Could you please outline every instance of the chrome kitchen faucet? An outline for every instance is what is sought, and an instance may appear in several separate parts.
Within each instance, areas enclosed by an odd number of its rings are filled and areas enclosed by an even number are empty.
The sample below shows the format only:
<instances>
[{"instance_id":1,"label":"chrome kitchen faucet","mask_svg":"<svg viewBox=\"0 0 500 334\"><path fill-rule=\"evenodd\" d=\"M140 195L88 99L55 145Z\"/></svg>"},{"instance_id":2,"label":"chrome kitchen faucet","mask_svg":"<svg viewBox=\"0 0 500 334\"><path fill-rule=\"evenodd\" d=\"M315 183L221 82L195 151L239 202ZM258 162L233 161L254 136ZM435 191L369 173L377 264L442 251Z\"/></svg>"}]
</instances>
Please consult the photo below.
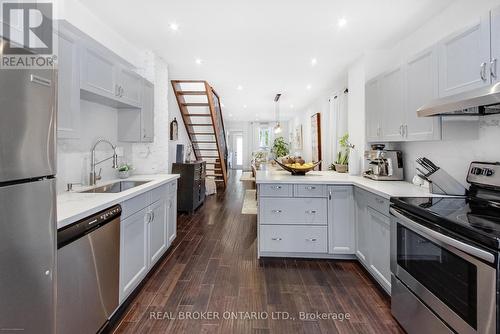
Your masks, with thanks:
<instances>
[{"instance_id":1,"label":"chrome kitchen faucet","mask_svg":"<svg viewBox=\"0 0 500 334\"><path fill-rule=\"evenodd\" d=\"M96 165L97 165L110 159L113 159L113 163L112 168L117 169L118 167L118 156L116 152L116 146L114 145L109 141L105 139L99 139L93 146L91 150L91 168L89 182L90 185L95 185L97 180L98 180L102 179L99 171L99 175L96 175L95 169ZM106 143L110 145L113 150L113 155L98 162L95 161L95 151L96 147L101 143Z\"/></svg>"}]
</instances>

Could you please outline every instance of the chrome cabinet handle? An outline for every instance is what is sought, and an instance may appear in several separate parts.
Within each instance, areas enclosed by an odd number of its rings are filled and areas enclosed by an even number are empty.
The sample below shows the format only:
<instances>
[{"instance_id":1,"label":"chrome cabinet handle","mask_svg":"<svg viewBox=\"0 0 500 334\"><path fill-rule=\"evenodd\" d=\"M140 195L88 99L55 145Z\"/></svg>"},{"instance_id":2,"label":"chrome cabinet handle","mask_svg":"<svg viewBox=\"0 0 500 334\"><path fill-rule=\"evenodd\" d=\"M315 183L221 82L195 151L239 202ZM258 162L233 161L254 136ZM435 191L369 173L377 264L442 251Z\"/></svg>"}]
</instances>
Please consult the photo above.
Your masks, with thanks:
<instances>
[{"instance_id":1,"label":"chrome cabinet handle","mask_svg":"<svg viewBox=\"0 0 500 334\"><path fill-rule=\"evenodd\" d=\"M380 203L378 204L382 204L385 202L381 199L377 198L375 198L376 202Z\"/></svg>"},{"instance_id":2,"label":"chrome cabinet handle","mask_svg":"<svg viewBox=\"0 0 500 334\"><path fill-rule=\"evenodd\" d=\"M329 194L329 200L333 199L332 198L332 192L330 189Z\"/></svg>"},{"instance_id":3,"label":"chrome cabinet handle","mask_svg":"<svg viewBox=\"0 0 500 334\"><path fill-rule=\"evenodd\" d=\"M282 213L282 210L272 210L273 213Z\"/></svg>"},{"instance_id":4,"label":"chrome cabinet handle","mask_svg":"<svg viewBox=\"0 0 500 334\"><path fill-rule=\"evenodd\" d=\"M283 188L280 186L273 186L270 188L275 189L277 190Z\"/></svg>"},{"instance_id":5,"label":"chrome cabinet handle","mask_svg":"<svg viewBox=\"0 0 500 334\"><path fill-rule=\"evenodd\" d=\"M275 237L270 240L277 241L281 241L282 239L283 238Z\"/></svg>"},{"instance_id":6,"label":"chrome cabinet handle","mask_svg":"<svg viewBox=\"0 0 500 334\"><path fill-rule=\"evenodd\" d=\"M306 187L305 188L305 189L310 190L314 190L317 188L314 186L308 186Z\"/></svg>"},{"instance_id":7,"label":"chrome cabinet handle","mask_svg":"<svg viewBox=\"0 0 500 334\"><path fill-rule=\"evenodd\" d=\"M145 215L145 221L146 223L150 223L151 221L151 213L149 212L148 211Z\"/></svg>"},{"instance_id":8,"label":"chrome cabinet handle","mask_svg":"<svg viewBox=\"0 0 500 334\"><path fill-rule=\"evenodd\" d=\"M404 137L407 138L408 136L408 127L407 123L404 127L404 133L405 133Z\"/></svg>"},{"instance_id":9,"label":"chrome cabinet handle","mask_svg":"<svg viewBox=\"0 0 500 334\"><path fill-rule=\"evenodd\" d=\"M309 238L305 239L307 241L314 242L318 240L315 238Z\"/></svg>"},{"instance_id":10,"label":"chrome cabinet handle","mask_svg":"<svg viewBox=\"0 0 500 334\"><path fill-rule=\"evenodd\" d=\"M495 58L491 60L490 67L490 71L491 77L495 78L496 80L497 76L497 59Z\"/></svg>"},{"instance_id":11,"label":"chrome cabinet handle","mask_svg":"<svg viewBox=\"0 0 500 334\"><path fill-rule=\"evenodd\" d=\"M486 62L483 62L480 66L480 76L483 81L486 81L487 80L486 75Z\"/></svg>"},{"instance_id":12,"label":"chrome cabinet handle","mask_svg":"<svg viewBox=\"0 0 500 334\"><path fill-rule=\"evenodd\" d=\"M306 210L305 213L310 214L315 214L318 212L315 210Z\"/></svg>"},{"instance_id":13,"label":"chrome cabinet handle","mask_svg":"<svg viewBox=\"0 0 500 334\"><path fill-rule=\"evenodd\" d=\"M153 210L151 213L151 222L153 222L155 218L155 214Z\"/></svg>"}]
</instances>

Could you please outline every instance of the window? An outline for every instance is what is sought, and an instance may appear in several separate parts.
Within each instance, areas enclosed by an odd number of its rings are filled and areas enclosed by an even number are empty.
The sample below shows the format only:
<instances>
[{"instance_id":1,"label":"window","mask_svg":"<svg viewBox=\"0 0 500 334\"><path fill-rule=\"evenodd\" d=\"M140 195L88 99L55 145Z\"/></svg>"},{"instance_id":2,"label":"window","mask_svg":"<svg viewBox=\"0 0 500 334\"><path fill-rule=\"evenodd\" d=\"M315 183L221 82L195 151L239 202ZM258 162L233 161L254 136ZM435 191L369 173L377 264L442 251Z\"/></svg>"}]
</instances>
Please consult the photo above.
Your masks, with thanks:
<instances>
[{"instance_id":1,"label":"window","mask_svg":"<svg viewBox=\"0 0 500 334\"><path fill-rule=\"evenodd\" d=\"M271 145L271 129L269 128L259 128L259 147L262 148L269 148Z\"/></svg>"}]
</instances>

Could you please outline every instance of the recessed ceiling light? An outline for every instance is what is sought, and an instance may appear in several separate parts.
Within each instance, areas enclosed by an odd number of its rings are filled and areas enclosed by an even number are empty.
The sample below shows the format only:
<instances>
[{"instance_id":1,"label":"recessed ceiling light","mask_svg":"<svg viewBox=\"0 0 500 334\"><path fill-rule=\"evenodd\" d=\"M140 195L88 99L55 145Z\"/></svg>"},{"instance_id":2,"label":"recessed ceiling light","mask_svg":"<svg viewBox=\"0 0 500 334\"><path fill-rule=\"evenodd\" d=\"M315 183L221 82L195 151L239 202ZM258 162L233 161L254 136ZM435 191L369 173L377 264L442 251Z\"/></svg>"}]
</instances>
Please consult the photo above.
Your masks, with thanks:
<instances>
[{"instance_id":1,"label":"recessed ceiling light","mask_svg":"<svg viewBox=\"0 0 500 334\"><path fill-rule=\"evenodd\" d=\"M242 85L238 85L237 88L239 90L243 90L243 89Z\"/></svg>"},{"instance_id":2,"label":"recessed ceiling light","mask_svg":"<svg viewBox=\"0 0 500 334\"><path fill-rule=\"evenodd\" d=\"M340 18L338 21L338 27L341 28L345 26L347 24L347 20L344 18Z\"/></svg>"},{"instance_id":3,"label":"recessed ceiling light","mask_svg":"<svg viewBox=\"0 0 500 334\"><path fill-rule=\"evenodd\" d=\"M292 105L291 103L290 108L293 109L294 107L293 103Z\"/></svg>"},{"instance_id":4,"label":"recessed ceiling light","mask_svg":"<svg viewBox=\"0 0 500 334\"><path fill-rule=\"evenodd\" d=\"M176 31L177 31L179 27L177 23L170 23L170 25L169 25L171 30Z\"/></svg>"},{"instance_id":5,"label":"recessed ceiling light","mask_svg":"<svg viewBox=\"0 0 500 334\"><path fill-rule=\"evenodd\" d=\"M259 118L256 118L256 121L259 121Z\"/></svg>"},{"instance_id":6,"label":"recessed ceiling light","mask_svg":"<svg viewBox=\"0 0 500 334\"><path fill-rule=\"evenodd\" d=\"M246 109L247 107L247 105L242 105L244 106L242 107Z\"/></svg>"},{"instance_id":7,"label":"recessed ceiling light","mask_svg":"<svg viewBox=\"0 0 500 334\"><path fill-rule=\"evenodd\" d=\"M312 87L309 83L306 87L307 90L311 90Z\"/></svg>"},{"instance_id":8,"label":"recessed ceiling light","mask_svg":"<svg viewBox=\"0 0 500 334\"><path fill-rule=\"evenodd\" d=\"M201 65L202 63L202 59L198 58L195 60L196 64Z\"/></svg>"},{"instance_id":9,"label":"recessed ceiling light","mask_svg":"<svg viewBox=\"0 0 500 334\"><path fill-rule=\"evenodd\" d=\"M311 61L311 65L314 66L317 64L317 59L316 58L312 58Z\"/></svg>"},{"instance_id":10,"label":"recessed ceiling light","mask_svg":"<svg viewBox=\"0 0 500 334\"><path fill-rule=\"evenodd\" d=\"M233 114L231 113L230 112L229 117L233 117Z\"/></svg>"}]
</instances>

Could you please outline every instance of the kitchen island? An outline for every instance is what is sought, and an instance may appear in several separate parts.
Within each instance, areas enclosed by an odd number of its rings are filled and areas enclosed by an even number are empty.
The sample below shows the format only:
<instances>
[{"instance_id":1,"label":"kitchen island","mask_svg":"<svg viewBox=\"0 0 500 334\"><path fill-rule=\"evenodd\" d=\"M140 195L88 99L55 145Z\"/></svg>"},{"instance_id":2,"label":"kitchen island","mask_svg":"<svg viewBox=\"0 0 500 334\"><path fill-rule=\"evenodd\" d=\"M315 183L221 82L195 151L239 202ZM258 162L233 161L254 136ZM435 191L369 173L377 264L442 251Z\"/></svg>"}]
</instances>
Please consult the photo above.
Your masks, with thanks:
<instances>
[{"instance_id":1,"label":"kitchen island","mask_svg":"<svg viewBox=\"0 0 500 334\"><path fill-rule=\"evenodd\" d=\"M291 257L314 258L358 259L389 294L390 292L390 269L389 265L390 241L390 220L389 209L391 197L430 197L429 190L403 181L377 181L358 176L352 176L329 171L312 171L303 176L295 176L286 171L274 170L263 170L256 173L256 182L258 189L258 257Z\"/></svg>"}]
</instances>

